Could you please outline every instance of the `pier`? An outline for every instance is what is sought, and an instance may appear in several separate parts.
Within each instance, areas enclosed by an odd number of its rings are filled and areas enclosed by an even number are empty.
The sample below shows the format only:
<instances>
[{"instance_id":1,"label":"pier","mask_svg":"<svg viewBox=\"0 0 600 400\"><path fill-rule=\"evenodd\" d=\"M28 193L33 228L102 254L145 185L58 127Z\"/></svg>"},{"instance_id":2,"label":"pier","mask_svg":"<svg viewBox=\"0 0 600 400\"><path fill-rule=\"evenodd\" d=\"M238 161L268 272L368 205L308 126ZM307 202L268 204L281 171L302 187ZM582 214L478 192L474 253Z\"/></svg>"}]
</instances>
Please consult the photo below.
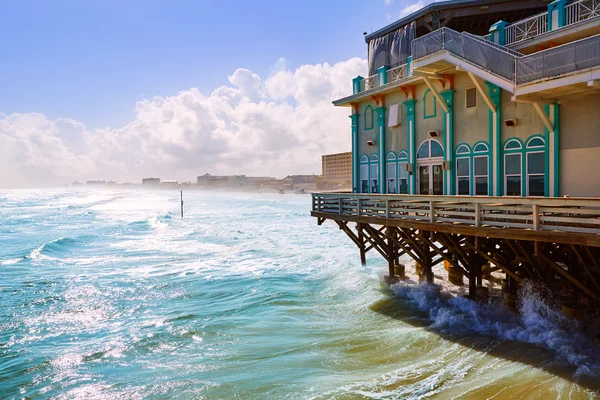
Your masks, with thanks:
<instances>
[{"instance_id":1,"label":"pier","mask_svg":"<svg viewBox=\"0 0 600 400\"><path fill-rule=\"evenodd\" d=\"M490 278L493 271L504 275L503 290L508 297L515 294L521 282L527 279L543 283L567 303L577 303L586 298L594 302L600 302L600 198L552 198L360 194L350 193L317 193L312 195L312 214L321 226L327 219L333 221L358 247L362 264L366 264L366 255L373 249L388 262L389 270L388 282L393 283L404 277L399 258L405 255L415 261L418 275L431 284L434 280L432 267L444 261L451 277L467 277L469 297L474 298L485 293L483 281Z\"/></svg>"}]
</instances>

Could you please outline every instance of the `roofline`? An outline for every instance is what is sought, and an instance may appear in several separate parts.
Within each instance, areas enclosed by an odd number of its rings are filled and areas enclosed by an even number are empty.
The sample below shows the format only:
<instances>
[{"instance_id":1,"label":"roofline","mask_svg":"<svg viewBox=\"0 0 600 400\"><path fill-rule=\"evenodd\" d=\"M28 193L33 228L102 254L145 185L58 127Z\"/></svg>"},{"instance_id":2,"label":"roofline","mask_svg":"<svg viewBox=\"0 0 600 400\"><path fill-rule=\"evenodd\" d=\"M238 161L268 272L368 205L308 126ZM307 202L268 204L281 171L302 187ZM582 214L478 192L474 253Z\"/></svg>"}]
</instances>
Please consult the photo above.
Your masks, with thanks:
<instances>
[{"instance_id":1,"label":"roofline","mask_svg":"<svg viewBox=\"0 0 600 400\"><path fill-rule=\"evenodd\" d=\"M447 0L445 1L432 3L400 19L395 22L365 36L365 42L367 43L371 40L393 31L414 21L432 12L450 8L458 8L462 6L476 6L478 5L483 6L498 3L505 3L515 0Z\"/></svg>"}]
</instances>

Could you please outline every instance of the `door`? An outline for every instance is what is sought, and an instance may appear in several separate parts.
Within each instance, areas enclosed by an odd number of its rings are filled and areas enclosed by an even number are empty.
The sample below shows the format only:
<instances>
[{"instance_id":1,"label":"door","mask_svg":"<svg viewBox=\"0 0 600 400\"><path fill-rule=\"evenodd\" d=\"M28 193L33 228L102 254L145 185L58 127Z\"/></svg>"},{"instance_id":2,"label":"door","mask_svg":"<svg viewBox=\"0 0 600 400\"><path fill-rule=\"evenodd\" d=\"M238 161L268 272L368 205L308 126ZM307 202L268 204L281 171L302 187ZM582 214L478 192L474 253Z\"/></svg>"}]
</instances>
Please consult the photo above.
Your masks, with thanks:
<instances>
[{"instance_id":1,"label":"door","mask_svg":"<svg viewBox=\"0 0 600 400\"><path fill-rule=\"evenodd\" d=\"M420 165L418 169L420 174L418 176L419 180L419 194L424 195L443 195L443 169L441 164L431 164L429 165Z\"/></svg>"}]
</instances>

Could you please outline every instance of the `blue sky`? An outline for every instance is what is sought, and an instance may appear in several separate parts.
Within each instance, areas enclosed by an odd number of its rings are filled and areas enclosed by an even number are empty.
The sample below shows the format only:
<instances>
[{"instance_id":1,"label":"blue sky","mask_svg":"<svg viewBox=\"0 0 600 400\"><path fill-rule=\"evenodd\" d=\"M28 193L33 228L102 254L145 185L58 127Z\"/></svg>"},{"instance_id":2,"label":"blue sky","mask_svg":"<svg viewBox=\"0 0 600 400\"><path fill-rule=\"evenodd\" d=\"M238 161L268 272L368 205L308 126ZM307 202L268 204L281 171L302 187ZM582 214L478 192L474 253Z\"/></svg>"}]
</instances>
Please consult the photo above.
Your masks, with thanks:
<instances>
[{"instance_id":1,"label":"blue sky","mask_svg":"<svg viewBox=\"0 0 600 400\"><path fill-rule=\"evenodd\" d=\"M3 3L0 27L0 40L4 54L0 63L0 113L40 111L50 117L72 117L92 128L120 125L133 118L135 101L158 95L169 95L194 86L206 93L227 82L227 77L238 67L247 68L261 76L266 76L278 58L284 57L291 68L304 64L333 63L355 57L365 57L366 47L362 39L362 31L381 28L399 15L402 9L414 2L400 1L387 5L384 0L364 2L338 1L239 1L230 0L208 1L35 1L22 0Z\"/></svg>"}]
</instances>

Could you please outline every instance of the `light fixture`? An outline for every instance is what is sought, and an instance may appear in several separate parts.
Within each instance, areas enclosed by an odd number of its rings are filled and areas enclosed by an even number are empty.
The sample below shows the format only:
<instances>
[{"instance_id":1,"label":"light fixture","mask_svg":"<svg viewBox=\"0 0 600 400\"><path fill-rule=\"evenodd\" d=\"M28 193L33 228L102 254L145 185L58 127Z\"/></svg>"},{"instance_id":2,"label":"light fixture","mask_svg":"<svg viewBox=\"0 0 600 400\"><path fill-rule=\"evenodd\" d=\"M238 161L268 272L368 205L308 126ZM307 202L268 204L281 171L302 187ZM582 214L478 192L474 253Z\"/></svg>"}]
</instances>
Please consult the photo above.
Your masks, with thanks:
<instances>
[{"instance_id":1,"label":"light fixture","mask_svg":"<svg viewBox=\"0 0 600 400\"><path fill-rule=\"evenodd\" d=\"M438 132L436 131L431 131L427 133L431 136L429 137L438 137Z\"/></svg>"},{"instance_id":2,"label":"light fixture","mask_svg":"<svg viewBox=\"0 0 600 400\"><path fill-rule=\"evenodd\" d=\"M517 125L518 121L517 119L508 119L504 121L504 122L507 127L512 127Z\"/></svg>"},{"instance_id":3,"label":"light fixture","mask_svg":"<svg viewBox=\"0 0 600 400\"><path fill-rule=\"evenodd\" d=\"M367 145L370 146L375 146L375 141L373 141L369 140L368 142L367 140Z\"/></svg>"}]
</instances>

